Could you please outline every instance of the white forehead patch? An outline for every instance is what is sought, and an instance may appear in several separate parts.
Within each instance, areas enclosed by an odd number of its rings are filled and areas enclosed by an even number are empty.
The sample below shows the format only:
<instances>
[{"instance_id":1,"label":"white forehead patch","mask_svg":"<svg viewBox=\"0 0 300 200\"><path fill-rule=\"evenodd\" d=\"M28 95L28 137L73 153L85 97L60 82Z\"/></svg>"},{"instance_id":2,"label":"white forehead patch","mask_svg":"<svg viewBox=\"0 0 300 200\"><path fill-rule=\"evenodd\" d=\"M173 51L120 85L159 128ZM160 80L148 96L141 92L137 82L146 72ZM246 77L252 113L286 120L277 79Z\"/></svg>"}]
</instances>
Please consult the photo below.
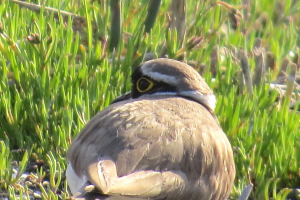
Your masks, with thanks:
<instances>
[{"instance_id":1,"label":"white forehead patch","mask_svg":"<svg viewBox=\"0 0 300 200\"><path fill-rule=\"evenodd\" d=\"M142 74L143 74L149 77L154 80L159 82L163 82L167 83L171 85L175 85L179 83L179 80L178 80L173 76L163 74L156 72L151 71L151 68L147 67L149 68L145 67L148 65L146 64L142 65L141 68Z\"/></svg>"}]
</instances>

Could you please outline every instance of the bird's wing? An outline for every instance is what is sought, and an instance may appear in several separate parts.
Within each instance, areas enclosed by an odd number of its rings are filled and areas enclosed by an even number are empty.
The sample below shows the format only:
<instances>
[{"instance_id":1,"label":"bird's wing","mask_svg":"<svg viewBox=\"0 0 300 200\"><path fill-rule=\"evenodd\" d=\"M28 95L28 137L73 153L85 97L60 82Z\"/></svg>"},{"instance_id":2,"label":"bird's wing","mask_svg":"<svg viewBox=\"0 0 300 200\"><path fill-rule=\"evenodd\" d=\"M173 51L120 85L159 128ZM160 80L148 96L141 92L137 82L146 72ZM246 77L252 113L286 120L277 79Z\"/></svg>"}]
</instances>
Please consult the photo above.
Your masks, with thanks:
<instances>
[{"instance_id":1,"label":"bird's wing","mask_svg":"<svg viewBox=\"0 0 300 200\"><path fill-rule=\"evenodd\" d=\"M129 101L129 103L117 103L112 105L95 115L78 135L72 143L68 151L68 158L75 172L80 176L84 173L89 164L93 163L104 157L108 157L116 163L118 176L122 176L130 173L138 168L138 170L148 169L152 166L164 165L165 169L169 165L175 164L167 162L178 162L182 155L182 142L175 132L170 130L171 122L166 122L165 116L169 115L162 109L161 111L157 110L160 106L155 105L158 102L146 101ZM166 154L166 148L173 152L171 156ZM149 162L143 161L146 158ZM157 164L165 162L165 164Z\"/></svg>"},{"instance_id":2,"label":"bird's wing","mask_svg":"<svg viewBox=\"0 0 300 200\"><path fill-rule=\"evenodd\" d=\"M214 132L221 137L218 141L220 142L225 136L218 124L210 113L202 106L192 101L175 98L157 99L135 101L131 100L113 104L96 115L91 120L73 142L68 152L68 158L74 170L78 176L86 175L91 182L104 192L102 193L132 195L142 197L151 197L168 193L172 190L182 191L189 184L189 180L193 179L201 184L198 179L198 177L210 171L215 171L219 167L223 167L223 163L224 155L228 152L221 152L222 148L218 148L211 133ZM213 157L216 153L220 156L219 161L212 165ZM204 180L202 182L208 181L209 176L203 176ZM106 173L113 179L108 179ZM115 186L112 187L111 180Z\"/></svg>"}]
</instances>

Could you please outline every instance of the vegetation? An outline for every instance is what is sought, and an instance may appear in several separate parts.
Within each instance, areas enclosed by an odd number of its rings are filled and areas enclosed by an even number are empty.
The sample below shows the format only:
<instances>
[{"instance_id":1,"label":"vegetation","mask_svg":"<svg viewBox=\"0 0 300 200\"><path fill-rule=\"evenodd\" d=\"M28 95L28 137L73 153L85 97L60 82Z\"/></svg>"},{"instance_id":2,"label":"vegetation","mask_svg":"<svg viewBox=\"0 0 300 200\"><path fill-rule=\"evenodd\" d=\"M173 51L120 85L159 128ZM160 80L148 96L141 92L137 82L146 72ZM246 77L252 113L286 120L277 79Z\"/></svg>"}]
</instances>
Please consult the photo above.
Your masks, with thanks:
<instances>
[{"instance_id":1,"label":"vegetation","mask_svg":"<svg viewBox=\"0 0 300 200\"><path fill-rule=\"evenodd\" d=\"M296 189L300 184L300 116L298 112L299 96L296 70L299 66L298 60L299 48L300 1L288 0L252 1L248 4L239 0L229 0L225 2L207 1L187 1L186 12L186 22L176 29L170 26L173 20L169 5L172 1L161 1L160 7L155 6L155 1L99 1L51 0L45 1L46 6L69 12L66 15L48 11L43 5L40 13L21 7L11 0L0 0L0 152L0 195L6 193L11 199L34 196L44 199L65 199L70 196L64 176L66 151L72 140L79 132L90 118L109 104L114 98L130 89L130 71L149 57L153 58L165 56L187 62L201 73L216 95L218 100L216 110L217 116L234 149L237 175L230 199L237 199L245 186L252 182L254 187L249 199L284 199L293 188L295 197L300 193ZM273 88L274 84L281 77L292 81L293 90L285 95L283 90ZM260 81L256 82L259 57L264 70ZM247 81L246 71L240 69L248 66L254 82L253 91L251 82ZM31 187L39 188L40 194L31 194ZM281 73L281 67L287 62L287 73ZM35 0L30 3L44 5L44 1ZM148 15L148 10L157 13L157 17ZM32 172L24 178L24 172ZM246 84L241 81L244 75ZM181 30L185 32L184 38Z\"/></svg>"}]
</instances>

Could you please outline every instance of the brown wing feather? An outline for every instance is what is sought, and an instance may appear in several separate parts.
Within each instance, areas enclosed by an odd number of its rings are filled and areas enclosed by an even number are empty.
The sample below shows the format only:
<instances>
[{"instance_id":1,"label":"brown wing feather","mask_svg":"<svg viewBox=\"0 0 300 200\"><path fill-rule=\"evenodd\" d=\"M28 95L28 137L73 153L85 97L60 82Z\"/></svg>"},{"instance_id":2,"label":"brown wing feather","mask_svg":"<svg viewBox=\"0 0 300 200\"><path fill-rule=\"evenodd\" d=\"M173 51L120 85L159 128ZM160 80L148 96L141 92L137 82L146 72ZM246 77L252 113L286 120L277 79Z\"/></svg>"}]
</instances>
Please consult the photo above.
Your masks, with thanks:
<instances>
[{"instance_id":1,"label":"brown wing feather","mask_svg":"<svg viewBox=\"0 0 300 200\"><path fill-rule=\"evenodd\" d=\"M174 170L182 170L187 176L194 188L190 195L192 199L198 195L209 195L220 198L228 196L232 186L232 181L235 175L235 170L232 155L232 150L227 138L218 124L213 115L198 103L178 97L165 97L149 96L137 101L131 100L121 102L113 104L96 115L91 120L73 142L68 152L68 158L78 176L80 176L87 171L86 168L91 164L95 162L101 157L108 156L116 163L118 176L126 175L136 171L145 170L155 170L159 171Z\"/></svg>"}]
</instances>

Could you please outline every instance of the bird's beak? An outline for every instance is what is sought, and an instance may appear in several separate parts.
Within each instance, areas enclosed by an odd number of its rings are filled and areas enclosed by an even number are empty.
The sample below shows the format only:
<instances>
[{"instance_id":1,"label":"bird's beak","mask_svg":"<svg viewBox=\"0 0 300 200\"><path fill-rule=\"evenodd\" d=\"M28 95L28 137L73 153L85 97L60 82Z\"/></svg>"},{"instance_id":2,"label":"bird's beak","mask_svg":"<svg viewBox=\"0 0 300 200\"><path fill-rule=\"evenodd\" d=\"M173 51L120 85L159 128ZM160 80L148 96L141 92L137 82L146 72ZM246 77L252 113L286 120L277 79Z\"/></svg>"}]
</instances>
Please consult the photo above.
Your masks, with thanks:
<instances>
[{"instance_id":1,"label":"bird's beak","mask_svg":"<svg viewBox=\"0 0 300 200\"><path fill-rule=\"evenodd\" d=\"M127 92L129 93L126 93L118 97L111 102L111 104L113 104L121 101L128 100L131 98L131 92Z\"/></svg>"}]
</instances>

